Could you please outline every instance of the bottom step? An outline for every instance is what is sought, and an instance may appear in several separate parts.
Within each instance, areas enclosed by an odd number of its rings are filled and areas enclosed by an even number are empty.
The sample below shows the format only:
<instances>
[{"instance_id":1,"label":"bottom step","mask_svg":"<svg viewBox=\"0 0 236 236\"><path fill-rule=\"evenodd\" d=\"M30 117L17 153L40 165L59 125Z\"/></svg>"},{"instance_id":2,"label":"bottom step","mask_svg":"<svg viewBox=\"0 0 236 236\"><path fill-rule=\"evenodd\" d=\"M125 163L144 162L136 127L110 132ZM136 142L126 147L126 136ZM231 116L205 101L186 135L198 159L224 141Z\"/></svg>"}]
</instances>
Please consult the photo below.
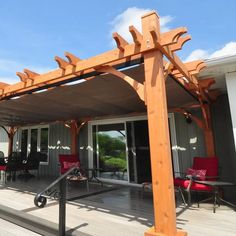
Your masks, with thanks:
<instances>
[{"instance_id":1,"label":"bottom step","mask_svg":"<svg viewBox=\"0 0 236 236\"><path fill-rule=\"evenodd\" d=\"M12 208L1 205L0 206L0 218L1 218L16 225L20 226L38 234L45 236L54 236L58 235L58 224L54 223L38 217L29 214ZM89 236L91 235L81 232L75 231L72 233L66 233L66 235L70 235ZM71 229L67 228L67 231L71 231Z\"/></svg>"}]
</instances>

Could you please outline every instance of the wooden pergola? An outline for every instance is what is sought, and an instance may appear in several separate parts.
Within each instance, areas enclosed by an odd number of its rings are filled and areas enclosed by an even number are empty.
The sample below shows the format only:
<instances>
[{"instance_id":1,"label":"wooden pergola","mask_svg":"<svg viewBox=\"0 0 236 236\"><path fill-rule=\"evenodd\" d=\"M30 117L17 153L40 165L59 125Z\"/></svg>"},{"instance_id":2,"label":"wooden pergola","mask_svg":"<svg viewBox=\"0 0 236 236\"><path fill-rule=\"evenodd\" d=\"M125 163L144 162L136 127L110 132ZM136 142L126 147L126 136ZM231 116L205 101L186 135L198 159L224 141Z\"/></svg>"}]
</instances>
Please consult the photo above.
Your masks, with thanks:
<instances>
[{"instance_id":1,"label":"wooden pergola","mask_svg":"<svg viewBox=\"0 0 236 236\"><path fill-rule=\"evenodd\" d=\"M145 233L146 236L156 235L163 236L187 235L187 233L182 231L178 231L176 227L176 219L171 154L168 121L166 90L166 82L169 75L182 87L195 97L199 102L199 107L202 111L203 119L195 117L188 113L187 109L193 105L173 109L173 111L182 113L187 116L191 116L194 121L204 130L207 153L208 156L214 156L215 152L209 105L216 98L208 89L215 81L211 78L200 81L195 77L205 65L202 61L196 61L189 63L183 63L175 53L178 50L180 50L185 42L191 39L189 35L183 36L188 30L182 27L163 33L160 32L160 23L158 15L154 12L150 12L142 17L142 33L137 30L134 26L130 26L129 30L133 38L133 43L129 43L117 33L113 33L113 37L117 44L117 48L99 55L83 60L70 53L65 53L67 60L58 57L54 57L60 68L45 74L39 74L27 69L16 74L20 77L21 82L13 85L0 84L0 107L2 102L12 105L11 99L18 97L24 98L26 94L34 95L37 91L46 90L53 96L53 88L60 87L62 91L66 91L64 84L73 81L82 79L88 82L100 75L108 74L120 78L124 82L128 83L142 101L144 101L147 111L149 134L152 177L154 212L154 227ZM139 82L130 76L119 70L119 68L135 64L136 62L144 64L144 82ZM89 118L86 115L86 109L84 109L83 117L80 117L80 123L76 122L76 117L71 117L70 125L72 138L72 152L77 153L76 139L80 129ZM12 151L13 138L17 125L23 125L25 123L9 120L9 116L2 119L2 125L9 125L10 129L6 130L10 139L9 152ZM41 116L42 121L46 121ZM13 111L9 110L9 114Z\"/></svg>"}]
</instances>

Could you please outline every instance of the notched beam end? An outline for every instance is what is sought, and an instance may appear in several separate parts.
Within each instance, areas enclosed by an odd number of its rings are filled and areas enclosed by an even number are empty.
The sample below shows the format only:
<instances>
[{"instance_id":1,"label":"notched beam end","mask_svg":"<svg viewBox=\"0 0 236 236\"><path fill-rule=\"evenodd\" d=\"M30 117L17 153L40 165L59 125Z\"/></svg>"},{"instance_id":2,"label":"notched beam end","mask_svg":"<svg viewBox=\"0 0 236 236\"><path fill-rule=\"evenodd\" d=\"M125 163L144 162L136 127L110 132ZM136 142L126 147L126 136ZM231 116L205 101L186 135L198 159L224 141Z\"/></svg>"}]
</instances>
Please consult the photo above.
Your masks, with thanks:
<instances>
[{"instance_id":1,"label":"notched beam end","mask_svg":"<svg viewBox=\"0 0 236 236\"><path fill-rule=\"evenodd\" d=\"M155 46L158 42L158 34L155 28L156 27L151 27L149 30L150 33L153 41L153 43Z\"/></svg>"},{"instance_id":2,"label":"notched beam end","mask_svg":"<svg viewBox=\"0 0 236 236\"><path fill-rule=\"evenodd\" d=\"M113 38L116 42L118 50L119 49L122 51L124 51L126 45L128 45L128 42L121 36L116 32L113 33Z\"/></svg>"},{"instance_id":3,"label":"notched beam end","mask_svg":"<svg viewBox=\"0 0 236 236\"><path fill-rule=\"evenodd\" d=\"M132 25L133 26L129 26L129 30L132 36L133 40L135 44L135 45L140 46L142 42L143 38L142 34Z\"/></svg>"},{"instance_id":4,"label":"notched beam end","mask_svg":"<svg viewBox=\"0 0 236 236\"><path fill-rule=\"evenodd\" d=\"M161 45L163 46L167 45L171 45L177 43L180 37L181 36L186 33L187 33L187 28L185 27L180 27L175 29L174 29L167 32L161 34Z\"/></svg>"},{"instance_id":5,"label":"notched beam end","mask_svg":"<svg viewBox=\"0 0 236 236\"><path fill-rule=\"evenodd\" d=\"M59 67L60 68L64 70L65 70L68 65L70 65L70 63L63 59L57 56L55 56L54 60L56 61Z\"/></svg>"},{"instance_id":6,"label":"notched beam end","mask_svg":"<svg viewBox=\"0 0 236 236\"><path fill-rule=\"evenodd\" d=\"M180 27L176 29L175 34L175 36L173 33L173 40L172 38L173 42L177 42L180 37L184 34L187 33L187 28L185 27Z\"/></svg>"},{"instance_id":7,"label":"notched beam end","mask_svg":"<svg viewBox=\"0 0 236 236\"><path fill-rule=\"evenodd\" d=\"M64 54L67 59L68 59L69 63L73 65L74 67L77 63L78 62L82 60L78 57L68 52L65 52Z\"/></svg>"},{"instance_id":8,"label":"notched beam end","mask_svg":"<svg viewBox=\"0 0 236 236\"><path fill-rule=\"evenodd\" d=\"M24 69L24 73L27 75L28 79L34 80L35 77L39 75L39 74L28 69Z\"/></svg>"},{"instance_id":9,"label":"notched beam end","mask_svg":"<svg viewBox=\"0 0 236 236\"><path fill-rule=\"evenodd\" d=\"M197 65L197 68L198 74L202 69L207 67L206 63L202 61L202 62Z\"/></svg>"},{"instance_id":10,"label":"notched beam end","mask_svg":"<svg viewBox=\"0 0 236 236\"><path fill-rule=\"evenodd\" d=\"M190 40L191 40L191 36L189 35L185 35L187 36L181 37L179 38L176 44L170 45L171 50L174 51L181 50L184 44L185 43Z\"/></svg>"},{"instance_id":11,"label":"notched beam end","mask_svg":"<svg viewBox=\"0 0 236 236\"><path fill-rule=\"evenodd\" d=\"M16 72L16 75L19 77L21 81L25 83L26 81L27 83L28 76L25 74L20 72Z\"/></svg>"}]
</instances>

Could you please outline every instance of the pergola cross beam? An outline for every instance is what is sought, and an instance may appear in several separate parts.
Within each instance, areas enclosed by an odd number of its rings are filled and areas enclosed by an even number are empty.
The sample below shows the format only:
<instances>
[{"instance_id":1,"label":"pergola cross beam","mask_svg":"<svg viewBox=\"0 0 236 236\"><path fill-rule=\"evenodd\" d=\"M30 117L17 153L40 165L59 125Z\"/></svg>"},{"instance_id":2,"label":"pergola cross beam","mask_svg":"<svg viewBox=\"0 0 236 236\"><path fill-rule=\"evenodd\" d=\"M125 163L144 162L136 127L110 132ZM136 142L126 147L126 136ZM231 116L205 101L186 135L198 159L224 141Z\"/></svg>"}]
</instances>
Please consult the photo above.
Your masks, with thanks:
<instances>
[{"instance_id":1,"label":"pergola cross beam","mask_svg":"<svg viewBox=\"0 0 236 236\"><path fill-rule=\"evenodd\" d=\"M59 57L55 58L60 68L51 72L39 75L35 75L33 83L28 83L27 80L28 76L22 73L18 73L18 75L21 79L22 82L4 88L2 94L2 98L10 95L19 93L23 91L27 92L29 90L33 88L39 88L46 84L49 85L55 83L55 81L61 81L76 77L81 73L84 74L89 73L95 68L99 66L108 65L112 66L119 63L120 61L129 60L133 57L140 57L148 51L159 49L165 54L170 61L180 72L184 76L191 82L197 85L197 81L191 75L178 58L173 52L174 51L181 48L183 44L190 37L182 37L183 34L187 32L187 29L183 27L172 30L166 33L160 34L159 39L155 35L155 29L154 31L150 25L150 30L152 33L152 39L154 36L154 42L148 42L143 39L143 35L134 27L132 25L129 29L135 43L129 43L116 33L114 33L114 37L117 43L118 48L84 60L82 60L68 52L64 55L69 59L67 61Z\"/></svg>"}]
</instances>

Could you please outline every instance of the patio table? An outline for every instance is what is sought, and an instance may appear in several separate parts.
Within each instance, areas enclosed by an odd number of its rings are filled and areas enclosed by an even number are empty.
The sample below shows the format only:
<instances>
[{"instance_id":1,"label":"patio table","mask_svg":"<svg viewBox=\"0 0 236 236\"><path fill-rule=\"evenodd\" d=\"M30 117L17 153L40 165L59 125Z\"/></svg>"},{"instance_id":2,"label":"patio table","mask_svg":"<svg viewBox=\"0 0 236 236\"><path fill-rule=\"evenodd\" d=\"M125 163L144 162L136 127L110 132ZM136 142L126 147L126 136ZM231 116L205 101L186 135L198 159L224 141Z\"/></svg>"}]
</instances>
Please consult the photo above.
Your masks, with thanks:
<instances>
[{"instance_id":1,"label":"patio table","mask_svg":"<svg viewBox=\"0 0 236 236\"><path fill-rule=\"evenodd\" d=\"M91 176L89 177L89 181L92 181L93 179L97 182L101 184L101 186L103 186L103 182L99 179L97 177L97 172L102 170L99 168L86 168L85 170L89 172L90 171L91 172Z\"/></svg>"},{"instance_id":2,"label":"patio table","mask_svg":"<svg viewBox=\"0 0 236 236\"><path fill-rule=\"evenodd\" d=\"M223 202L232 208L236 209L236 205L225 200L220 196L219 191L221 187L231 187L236 186L236 184L235 183L220 181L206 181L194 180L194 182L201 184L208 185L206 186L211 186L213 189L213 195L209 198L203 200L199 202L198 203L198 208L200 203L206 202L210 200L213 200L213 211L215 214L216 209L216 205L220 206L220 203Z\"/></svg>"}]
</instances>

